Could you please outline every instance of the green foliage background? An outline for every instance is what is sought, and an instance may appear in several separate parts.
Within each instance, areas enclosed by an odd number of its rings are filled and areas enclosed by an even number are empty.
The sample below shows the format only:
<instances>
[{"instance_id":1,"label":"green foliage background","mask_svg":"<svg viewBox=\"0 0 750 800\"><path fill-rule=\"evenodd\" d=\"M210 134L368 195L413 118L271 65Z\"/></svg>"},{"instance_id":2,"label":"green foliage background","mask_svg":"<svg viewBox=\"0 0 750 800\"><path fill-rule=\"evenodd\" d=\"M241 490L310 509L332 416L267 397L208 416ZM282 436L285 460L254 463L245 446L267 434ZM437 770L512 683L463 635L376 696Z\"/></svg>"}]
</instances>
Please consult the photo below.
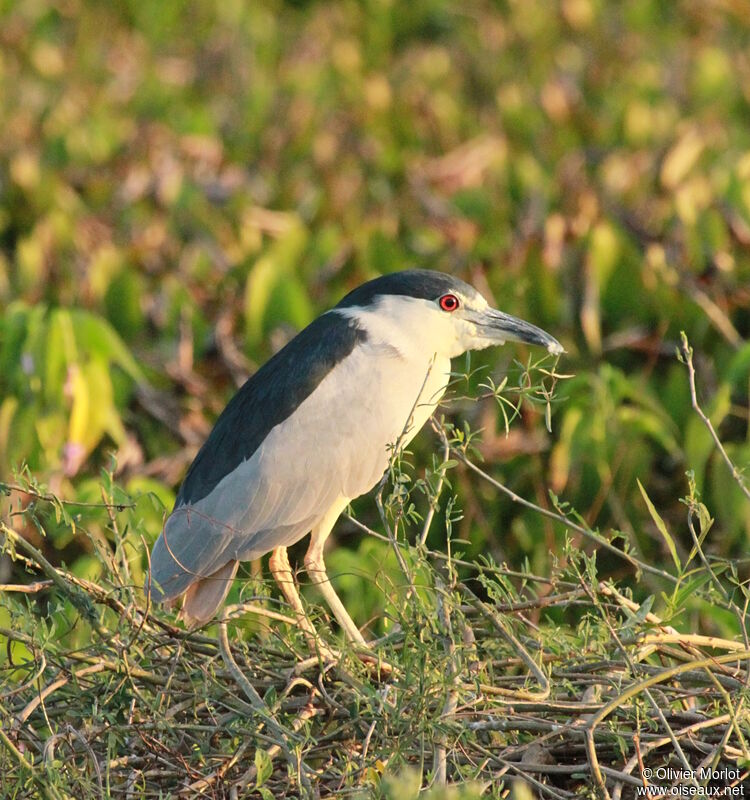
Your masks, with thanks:
<instances>
[{"instance_id":1,"label":"green foliage background","mask_svg":"<svg viewBox=\"0 0 750 800\"><path fill-rule=\"evenodd\" d=\"M690 405L686 369L674 356L683 329L695 350L701 399L740 469L750 462L748 432L750 221L750 5L742 0L499 2L393 1L162 3L6 0L0 8L0 475L11 483L18 468L67 500L101 501L100 472L117 453L117 470L109 497L137 496L125 530L136 583L145 566L143 542L153 542L189 460L238 382L292 334L354 285L379 273L415 266L450 271L475 283L500 307L552 331L569 350L560 367L577 377L562 383L546 435L541 410L528 407L505 440L500 411L491 399L477 405L460 401L447 410L482 432L487 469L521 495L549 507L548 488L575 507L590 525L620 530L646 561L672 563L637 484L640 480L684 557L691 547L681 497L688 493L688 469L716 521L705 546L714 557L744 561L750 521L747 504ZM551 553L562 552L564 529L476 486L464 469L452 477L464 513L457 532L469 552L548 573ZM368 563L383 564L386 549L342 523L331 567L360 622L376 612L381 601L368 576ZM24 531L56 564L63 560L82 576L97 577L96 543L113 539L107 513L87 516L87 536L73 535L69 519L50 519L45 540L33 528ZM517 384L526 353L510 347L473 359ZM416 464L426 463L434 444L425 433L416 445ZM604 569L617 576L631 573L626 564L602 554ZM365 497L355 509L377 528L373 501ZM701 630L723 628L702 611Z\"/></svg>"}]
</instances>

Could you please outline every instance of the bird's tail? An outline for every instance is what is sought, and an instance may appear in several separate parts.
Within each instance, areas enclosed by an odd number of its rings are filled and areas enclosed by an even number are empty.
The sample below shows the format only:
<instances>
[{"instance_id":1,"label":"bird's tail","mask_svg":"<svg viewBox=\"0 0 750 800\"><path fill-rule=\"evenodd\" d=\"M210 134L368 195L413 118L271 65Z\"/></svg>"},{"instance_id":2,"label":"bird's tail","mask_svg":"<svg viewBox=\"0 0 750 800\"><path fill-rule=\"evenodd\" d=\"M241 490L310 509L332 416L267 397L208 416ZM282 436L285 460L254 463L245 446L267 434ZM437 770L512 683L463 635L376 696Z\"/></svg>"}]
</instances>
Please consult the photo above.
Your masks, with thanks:
<instances>
[{"instance_id":1,"label":"bird's tail","mask_svg":"<svg viewBox=\"0 0 750 800\"><path fill-rule=\"evenodd\" d=\"M190 585L185 593L182 608L179 616L188 627L194 627L209 621L223 602L230 588L238 567L238 561L231 560L210 575L197 581Z\"/></svg>"}]
</instances>

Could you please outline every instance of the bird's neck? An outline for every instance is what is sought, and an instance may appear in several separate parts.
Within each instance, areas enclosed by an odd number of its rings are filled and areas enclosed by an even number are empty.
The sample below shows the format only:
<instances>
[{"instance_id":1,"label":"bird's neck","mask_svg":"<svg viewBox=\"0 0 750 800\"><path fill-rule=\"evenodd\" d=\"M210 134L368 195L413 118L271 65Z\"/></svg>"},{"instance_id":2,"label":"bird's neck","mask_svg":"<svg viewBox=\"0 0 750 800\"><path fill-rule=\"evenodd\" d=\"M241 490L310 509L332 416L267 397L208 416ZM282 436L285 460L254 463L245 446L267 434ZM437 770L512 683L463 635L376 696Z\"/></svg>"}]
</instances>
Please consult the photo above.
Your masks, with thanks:
<instances>
[{"instance_id":1,"label":"bird's neck","mask_svg":"<svg viewBox=\"0 0 750 800\"><path fill-rule=\"evenodd\" d=\"M455 333L450 324L436 325L434 316L425 304L424 309L411 298L389 296L381 298L377 306L343 308L334 310L355 320L366 334L368 343L376 347L386 348L416 366L433 362L449 363L452 356L462 352L462 347L456 353Z\"/></svg>"}]
</instances>

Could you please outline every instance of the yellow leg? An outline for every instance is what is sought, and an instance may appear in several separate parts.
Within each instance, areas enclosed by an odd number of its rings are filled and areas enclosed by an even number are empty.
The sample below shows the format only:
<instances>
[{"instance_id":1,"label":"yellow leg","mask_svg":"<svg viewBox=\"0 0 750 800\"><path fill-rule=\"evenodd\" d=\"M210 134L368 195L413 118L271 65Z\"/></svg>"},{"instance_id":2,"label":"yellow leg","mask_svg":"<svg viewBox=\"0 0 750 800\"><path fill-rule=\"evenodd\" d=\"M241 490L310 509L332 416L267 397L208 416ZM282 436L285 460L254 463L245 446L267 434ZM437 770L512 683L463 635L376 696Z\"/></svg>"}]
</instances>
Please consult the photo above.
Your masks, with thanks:
<instances>
[{"instance_id":1,"label":"yellow leg","mask_svg":"<svg viewBox=\"0 0 750 800\"><path fill-rule=\"evenodd\" d=\"M298 625L304 634L313 655L319 651L326 658L330 658L335 656L327 647L320 644L315 630L303 607L290 566L286 547L278 547L272 551L269 561L269 568L271 573L295 615Z\"/></svg>"},{"instance_id":2,"label":"yellow leg","mask_svg":"<svg viewBox=\"0 0 750 800\"><path fill-rule=\"evenodd\" d=\"M317 586L349 640L360 645L366 645L366 641L346 610L344 606L334 589L327 575L323 555L324 544L331 530L339 511L338 510L331 521L329 514L312 532L310 544L304 560L309 577Z\"/></svg>"}]
</instances>

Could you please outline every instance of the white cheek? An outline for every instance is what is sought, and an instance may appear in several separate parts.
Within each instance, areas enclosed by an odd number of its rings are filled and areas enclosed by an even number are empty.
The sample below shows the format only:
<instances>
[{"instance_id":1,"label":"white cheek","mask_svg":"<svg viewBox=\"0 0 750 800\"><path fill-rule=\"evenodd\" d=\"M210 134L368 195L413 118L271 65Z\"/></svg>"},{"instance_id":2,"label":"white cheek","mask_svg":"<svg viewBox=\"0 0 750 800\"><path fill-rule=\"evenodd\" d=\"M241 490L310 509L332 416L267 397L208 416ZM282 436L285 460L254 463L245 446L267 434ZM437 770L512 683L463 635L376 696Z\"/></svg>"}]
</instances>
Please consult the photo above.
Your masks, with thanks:
<instances>
[{"instance_id":1,"label":"white cheek","mask_svg":"<svg viewBox=\"0 0 750 800\"><path fill-rule=\"evenodd\" d=\"M455 343L454 350L450 357L455 357L464 353L469 350L476 350L485 349L496 342L487 339L480 334L476 325L468 321L462 321L456 328L454 333Z\"/></svg>"}]
</instances>

